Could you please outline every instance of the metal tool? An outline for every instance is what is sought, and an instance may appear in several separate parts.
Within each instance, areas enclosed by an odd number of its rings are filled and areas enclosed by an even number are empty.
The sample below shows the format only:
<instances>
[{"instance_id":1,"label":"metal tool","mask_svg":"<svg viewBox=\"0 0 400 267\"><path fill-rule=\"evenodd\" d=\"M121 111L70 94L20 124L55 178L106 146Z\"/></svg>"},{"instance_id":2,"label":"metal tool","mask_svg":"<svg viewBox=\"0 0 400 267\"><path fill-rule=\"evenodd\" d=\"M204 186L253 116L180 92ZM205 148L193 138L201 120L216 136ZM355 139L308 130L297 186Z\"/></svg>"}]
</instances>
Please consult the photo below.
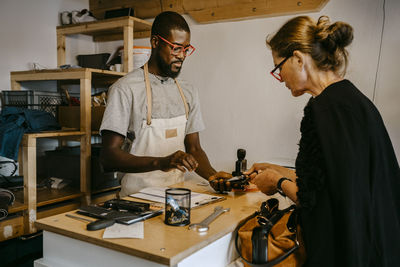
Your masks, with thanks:
<instances>
[{"instance_id":1,"label":"metal tool","mask_svg":"<svg viewBox=\"0 0 400 267\"><path fill-rule=\"evenodd\" d=\"M92 220L84 218L77 216L76 216L69 214L65 214L66 216L74 219L80 220L86 222L93 222L96 220Z\"/></svg>"},{"instance_id":2,"label":"metal tool","mask_svg":"<svg viewBox=\"0 0 400 267\"><path fill-rule=\"evenodd\" d=\"M92 231L103 229L114 224L115 222L115 220L111 219L106 219L92 220L69 214L64 214L68 217L78 220L86 222L89 222L86 227L87 230Z\"/></svg>"},{"instance_id":3,"label":"metal tool","mask_svg":"<svg viewBox=\"0 0 400 267\"><path fill-rule=\"evenodd\" d=\"M198 231L199 232L204 232L208 231L209 227L208 225L220 215L226 212L230 212L230 208L226 208L225 210L222 206L217 206L216 208L215 206L214 212L202 221L199 223L190 224L188 229L194 229Z\"/></svg>"}]
</instances>

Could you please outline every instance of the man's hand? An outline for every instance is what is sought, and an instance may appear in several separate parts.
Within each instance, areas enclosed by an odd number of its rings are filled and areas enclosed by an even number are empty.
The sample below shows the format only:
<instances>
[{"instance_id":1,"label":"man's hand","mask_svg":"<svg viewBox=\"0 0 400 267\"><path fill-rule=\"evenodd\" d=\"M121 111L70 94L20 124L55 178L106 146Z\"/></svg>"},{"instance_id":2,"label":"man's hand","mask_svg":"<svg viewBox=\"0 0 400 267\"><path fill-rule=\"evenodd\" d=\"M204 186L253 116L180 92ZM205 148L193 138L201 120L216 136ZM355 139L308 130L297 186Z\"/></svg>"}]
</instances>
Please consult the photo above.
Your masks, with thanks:
<instances>
[{"instance_id":1,"label":"man's hand","mask_svg":"<svg viewBox=\"0 0 400 267\"><path fill-rule=\"evenodd\" d=\"M231 183L228 181L227 180L233 177L232 176L232 175L226 172L222 171L220 171L209 177L208 180L213 189L218 192L227 192L232 190Z\"/></svg>"},{"instance_id":2,"label":"man's hand","mask_svg":"<svg viewBox=\"0 0 400 267\"><path fill-rule=\"evenodd\" d=\"M161 159L160 164L161 170L166 172L171 170L172 169L176 168L183 172L189 171L193 171L198 167L198 163L192 155L179 150L170 155L165 157Z\"/></svg>"}]
</instances>

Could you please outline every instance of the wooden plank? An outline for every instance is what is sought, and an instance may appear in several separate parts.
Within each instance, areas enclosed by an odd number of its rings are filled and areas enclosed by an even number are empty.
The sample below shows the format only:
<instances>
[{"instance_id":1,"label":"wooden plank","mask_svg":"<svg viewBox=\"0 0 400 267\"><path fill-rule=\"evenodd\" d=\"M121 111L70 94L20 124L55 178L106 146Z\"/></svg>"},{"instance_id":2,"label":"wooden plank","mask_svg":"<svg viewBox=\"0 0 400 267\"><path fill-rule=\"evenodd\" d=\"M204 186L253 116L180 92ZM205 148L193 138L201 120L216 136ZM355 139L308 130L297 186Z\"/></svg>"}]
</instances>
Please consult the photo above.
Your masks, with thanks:
<instances>
[{"instance_id":1,"label":"wooden plank","mask_svg":"<svg viewBox=\"0 0 400 267\"><path fill-rule=\"evenodd\" d=\"M129 72L133 70L133 23L132 21L132 25L124 27L124 36L123 41L124 39L123 58L123 71L125 72Z\"/></svg>"},{"instance_id":2,"label":"wooden plank","mask_svg":"<svg viewBox=\"0 0 400 267\"><path fill-rule=\"evenodd\" d=\"M116 9L123 8L133 8L135 13L135 17L142 18L150 18L154 17L161 12L160 0L115 0L111 1L93 0L89 0L89 8L97 18L104 18L104 14L106 10Z\"/></svg>"},{"instance_id":3,"label":"wooden plank","mask_svg":"<svg viewBox=\"0 0 400 267\"><path fill-rule=\"evenodd\" d=\"M36 220L36 139L26 135L24 135L22 140L23 152L23 160L22 165L24 166L23 170L24 182L24 204L27 205L27 209L24 212L24 216L25 234L36 232L36 227L35 229L34 223Z\"/></svg>"},{"instance_id":4,"label":"wooden plank","mask_svg":"<svg viewBox=\"0 0 400 267\"><path fill-rule=\"evenodd\" d=\"M66 62L66 50L65 52L66 46L66 39L64 34L58 33L57 34L57 65L58 67L65 64Z\"/></svg>"},{"instance_id":5,"label":"wooden plank","mask_svg":"<svg viewBox=\"0 0 400 267\"><path fill-rule=\"evenodd\" d=\"M18 154L18 162L22 162L23 160L23 149L21 145L20 145L18 149L19 149ZM18 167L18 174L22 174L23 172L23 164L19 164Z\"/></svg>"},{"instance_id":6,"label":"wooden plank","mask_svg":"<svg viewBox=\"0 0 400 267\"><path fill-rule=\"evenodd\" d=\"M10 239L20 236L24 234L24 226L23 217L21 216L17 216L15 217L7 218L1 221L0 222L0 241L4 241Z\"/></svg>"},{"instance_id":7,"label":"wooden plank","mask_svg":"<svg viewBox=\"0 0 400 267\"><path fill-rule=\"evenodd\" d=\"M53 70L41 71L28 71L24 73L22 72L19 73L13 72L10 74L12 78L17 81L34 81L57 80L66 80L79 79L84 77L85 69L77 69L74 71Z\"/></svg>"},{"instance_id":8,"label":"wooden plank","mask_svg":"<svg viewBox=\"0 0 400 267\"><path fill-rule=\"evenodd\" d=\"M103 193L111 191L118 191L116 190L120 191L118 190L122 187L120 186L113 186L115 187L111 187L97 190L91 193L94 194ZM113 192L114 194L116 193L114 192Z\"/></svg>"},{"instance_id":9,"label":"wooden plank","mask_svg":"<svg viewBox=\"0 0 400 267\"><path fill-rule=\"evenodd\" d=\"M46 209L47 208L38 211L37 214L37 219L40 219L55 215L67 212L78 209L80 207L80 203L78 202L72 202L74 203L70 203L58 205L57 206Z\"/></svg>"},{"instance_id":10,"label":"wooden plank","mask_svg":"<svg viewBox=\"0 0 400 267\"><path fill-rule=\"evenodd\" d=\"M81 131L87 133L81 137L80 152L80 186L81 190L84 194L83 202L86 204L90 204L90 190L91 160L91 79L92 77L89 71L85 79L81 79L80 86L80 113L81 111L80 120L80 127Z\"/></svg>"},{"instance_id":11,"label":"wooden plank","mask_svg":"<svg viewBox=\"0 0 400 267\"><path fill-rule=\"evenodd\" d=\"M13 204L14 205L9 206L8 211L9 214L16 213L27 209L27 205L24 204L22 199L21 198L22 202L18 199L17 200L17 195L15 192L14 194L16 198L16 199Z\"/></svg>"},{"instance_id":12,"label":"wooden plank","mask_svg":"<svg viewBox=\"0 0 400 267\"><path fill-rule=\"evenodd\" d=\"M20 83L11 76L10 82L11 88L11 90L20 90L21 88L21 87Z\"/></svg>"},{"instance_id":13,"label":"wooden plank","mask_svg":"<svg viewBox=\"0 0 400 267\"><path fill-rule=\"evenodd\" d=\"M174 11L181 14L185 13L183 6L183 0L161 0L161 5L162 11Z\"/></svg>"},{"instance_id":14,"label":"wooden plank","mask_svg":"<svg viewBox=\"0 0 400 267\"><path fill-rule=\"evenodd\" d=\"M41 207L69 200L75 199L79 199L83 194L77 189L67 187L63 189L43 189L38 192L37 197L37 207Z\"/></svg>"},{"instance_id":15,"label":"wooden plank","mask_svg":"<svg viewBox=\"0 0 400 267\"><path fill-rule=\"evenodd\" d=\"M115 1L90 0L91 4L97 12L101 13L108 9L115 7L127 6L135 8L136 17L145 18L153 18L162 11L172 10L181 14L187 13L200 23L205 23L222 21L239 20L260 17L267 17L301 13L316 12L322 9L329 0L299 0L295 1L291 0L167 0L153 1L133 0L129 1L125 0Z\"/></svg>"},{"instance_id":16,"label":"wooden plank","mask_svg":"<svg viewBox=\"0 0 400 267\"><path fill-rule=\"evenodd\" d=\"M57 80L64 80L63 84L74 84L81 79L86 77L86 72L91 72L93 76L92 81L96 82L96 86L108 86L119 78L125 75L126 73L119 72L113 71L96 69L86 68L81 68L77 69L68 69L64 70L56 69L37 71L27 71L11 72L10 74L12 78L15 82L14 84L19 86L19 82L30 81ZM14 90L19 89L14 86Z\"/></svg>"},{"instance_id":17,"label":"wooden plank","mask_svg":"<svg viewBox=\"0 0 400 267\"><path fill-rule=\"evenodd\" d=\"M0 222L0 242L3 241L21 236L27 234L24 230L24 217L18 215L14 216L11 215ZM70 211L75 210L80 206L80 202L75 202L71 203L63 204L57 206L46 209L43 209L37 212L37 219L39 219ZM11 210L8 211L11 213ZM35 232L30 232L33 233Z\"/></svg>"},{"instance_id":18,"label":"wooden plank","mask_svg":"<svg viewBox=\"0 0 400 267\"><path fill-rule=\"evenodd\" d=\"M60 26L57 27L57 34L66 35L76 34L80 34L95 35L102 32L121 32L124 26L129 26L132 21L136 23L135 30L139 31L148 30L151 28L152 23L145 20L134 17L118 17L120 18L115 18L83 23Z\"/></svg>"},{"instance_id":19,"label":"wooden plank","mask_svg":"<svg viewBox=\"0 0 400 267\"><path fill-rule=\"evenodd\" d=\"M102 203L106 201L111 199L116 198L117 190L111 190L113 191L105 192L100 194L92 195L92 204Z\"/></svg>"},{"instance_id":20,"label":"wooden plank","mask_svg":"<svg viewBox=\"0 0 400 267\"><path fill-rule=\"evenodd\" d=\"M123 40L123 33L115 33L111 34L98 34L92 37L95 42L105 42L112 41ZM135 39L146 38L150 37L151 33L150 29L146 31L134 31L134 35L133 35Z\"/></svg>"},{"instance_id":21,"label":"wooden plank","mask_svg":"<svg viewBox=\"0 0 400 267\"><path fill-rule=\"evenodd\" d=\"M24 204L24 195L22 190L17 190L13 192L15 197L15 199L14 203L10 206L8 208L8 214L16 213L22 211L26 210L28 207L28 205ZM19 165L20 169L22 164ZM19 162L22 162L22 158L21 161ZM23 173L22 171L21 173Z\"/></svg>"},{"instance_id":22,"label":"wooden plank","mask_svg":"<svg viewBox=\"0 0 400 267\"><path fill-rule=\"evenodd\" d=\"M186 10L198 23L205 23L223 21L238 20L251 18L266 17L294 14L313 12L319 11L329 0L302 0L300 1L284 0L278 1L256 1L253 3L243 3L231 5L220 5L213 7L201 9ZM184 0L184 3L191 1L189 0Z\"/></svg>"},{"instance_id":23,"label":"wooden plank","mask_svg":"<svg viewBox=\"0 0 400 267\"><path fill-rule=\"evenodd\" d=\"M27 136L29 138L46 138L57 137L80 136L86 134L82 131L51 131L47 132L33 133L28 133L23 136Z\"/></svg>"}]
</instances>

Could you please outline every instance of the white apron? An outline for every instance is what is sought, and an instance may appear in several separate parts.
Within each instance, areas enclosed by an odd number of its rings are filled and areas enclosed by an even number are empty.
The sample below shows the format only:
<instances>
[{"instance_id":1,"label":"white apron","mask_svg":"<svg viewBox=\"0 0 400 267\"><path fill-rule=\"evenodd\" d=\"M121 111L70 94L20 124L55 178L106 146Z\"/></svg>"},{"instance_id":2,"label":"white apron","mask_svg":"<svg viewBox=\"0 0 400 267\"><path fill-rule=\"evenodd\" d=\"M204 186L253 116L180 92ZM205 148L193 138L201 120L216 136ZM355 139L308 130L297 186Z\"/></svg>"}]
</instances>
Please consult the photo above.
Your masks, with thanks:
<instances>
[{"instance_id":1,"label":"white apron","mask_svg":"<svg viewBox=\"0 0 400 267\"><path fill-rule=\"evenodd\" d=\"M135 138L131 146L130 153L136 156L163 157L171 154L179 150L185 151L184 142L186 125L189 109L185 97L181 88L176 79L175 81L183 101L186 115L176 117L167 119L151 119L152 105L152 95L150 83L148 75L148 66L146 62L144 66L144 75L146 88L147 104L147 120L142 121L142 126L138 132L135 132ZM121 183L121 189L120 196L123 197L136 192L143 188L153 186L167 186L184 181L184 173L177 169L166 172L158 170L144 173L128 173L123 176Z\"/></svg>"}]
</instances>

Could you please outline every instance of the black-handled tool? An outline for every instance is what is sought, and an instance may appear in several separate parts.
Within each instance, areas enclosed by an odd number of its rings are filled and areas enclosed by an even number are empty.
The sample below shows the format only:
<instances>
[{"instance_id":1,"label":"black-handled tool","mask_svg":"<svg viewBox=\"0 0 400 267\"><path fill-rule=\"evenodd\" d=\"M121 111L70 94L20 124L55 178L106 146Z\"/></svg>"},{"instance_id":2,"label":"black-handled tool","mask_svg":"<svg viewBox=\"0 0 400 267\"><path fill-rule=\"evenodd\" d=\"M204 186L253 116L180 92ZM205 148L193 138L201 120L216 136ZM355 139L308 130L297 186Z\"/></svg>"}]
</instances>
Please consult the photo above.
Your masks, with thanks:
<instances>
[{"instance_id":1,"label":"black-handled tool","mask_svg":"<svg viewBox=\"0 0 400 267\"><path fill-rule=\"evenodd\" d=\"M115 220L111 219L99 219L90 223L86 225L87 230L92 231L94 231L106 228L107 227L112 226L115 222Z\"/></svg>"},{"instance_id":2,"label":"black-handled tool","mask_svg":"<svg viewBox=\"0 0 400 267\"><path fill-rule=\"evenodd\" d=\"M103 229L114 224L116 220L112 219L105 219L91 220L77 216L72 215L70 214L66 214L66 216L74 219L86 222L89 222L89 224L87 224L86 229L90 231L94 231L98 230Z\"/></svg>"},{"instance_id":3,"label":"black-handled tool","mask_svg":"<svg viewBox=\"0 0 400 267\"><path fill-rule=\"evenodd\" d=\"M234 189L238 189L243 190L245 189L245 186L249 185L249 182L250 178L246 175L242 175L244 174L237 176L235 176L227 180L228 181L231 183L231 187Z\"/></svg>"}]
</instances>

